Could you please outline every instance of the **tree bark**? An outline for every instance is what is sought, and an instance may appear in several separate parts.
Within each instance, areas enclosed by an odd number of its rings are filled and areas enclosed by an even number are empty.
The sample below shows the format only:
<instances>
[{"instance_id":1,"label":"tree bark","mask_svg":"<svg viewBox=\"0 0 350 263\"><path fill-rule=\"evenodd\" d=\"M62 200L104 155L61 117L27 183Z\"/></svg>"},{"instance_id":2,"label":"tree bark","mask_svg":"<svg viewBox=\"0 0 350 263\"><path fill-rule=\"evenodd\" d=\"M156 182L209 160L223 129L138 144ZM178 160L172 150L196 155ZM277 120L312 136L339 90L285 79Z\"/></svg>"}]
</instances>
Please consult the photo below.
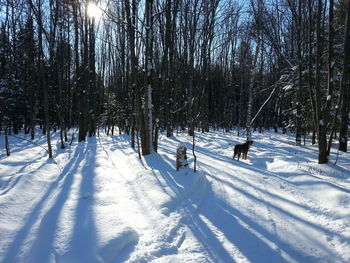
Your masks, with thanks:
<instances>
[{"instance_id":1,"label":"tree bark","mask_svg":"<svg viewBox=\"0 0 350 263\"><path fill-rule=\"evenodd\" d=\"M143 156L154 152L153 143L153 106L152 97L153 75L154 70L153 67L153 0L146 0L145 12L146 16L146 34L145 57L145 71L147 75L146 87L145 92L145 103L144 107L145 113L144 112L145 121L144 119L145 127L145 134L140 138L145 140L144 143Z\"/></svg>"},{"instance_id":2,"label":"tree bark","mask_svg":"<svg viewBox=\"0 0 350 263\"><path fill-rule=\"evenodd\" d=\"M43 91L44 99L44 124L46 132L47 141L49 158L51 159L52 157L52 152L51 139L50 128L49 107L48 90L48 86L46 80L46 72L44 69L44 64L43 41L43 32L42 13L42 9L41 11L42 5L41 0L39 0L37 4L37 8L35 8L34 4L30 1L33 11L36 12L38 27L38 49L39 55L38 53L39 73L39 85Z\"/></svg>"},{"instance_id":3,"label":"tree bark","mask_svg":"<svg viewBox=\"0 0 350 263\"><path fill-rule=\"evenodd\" d=\"M4 129L4 137L5 143L6 155L9 156L10 156L10 148L8 138L8 126L5 122Z\"/></svg>"},{"instance_id":4,"label":"tree bark","mask_svg":"<svg viewBox=\"0 0 350 263\"><path fill-rule=\"evenodd\" d=\"M321 26L322 6L322 2L323 1L319 0L317 6L316 29L316 62L315 69L315 95L316 117L315 121L318 140L318 150L319 148L318 163L320 164L327 163L328 161L327 149L326 126L326 122L325 117L322 113L321 96L321 87L320 83L321 79L320 73L321 59Z\"/></svg>"},{"instance_id":5,"label":"tree bark","mask_svg":"<svg viewBox=\"0 0 350 263\"><path fill-rule=\"evenodd\" d=\"M131 81L132 93L134 97L134 102L135 106L131 126L132 124L131 131L132 134L131 139L131 146L135 146L135 131L134 127L138 126L136 127L140 130L136 133L141 135L141 145L142 155L146 155L144 153L145 146L144 144L146 139L145 134L144 112L142 109L140 88L137 84L137 79L138 61L136 55L136 47L135 38L136 24L137 6L137 2L134 0L132 0L132 10L131 12L130 0L125 0L125 8L127 23L127 32L129 44L130 52Z\"/></svg>"},{"instance_id":6,"label":"tree bark","mask_svg":"<svg viewBox=\"0 0 350 263\"><path fill-rule=\"evenodd\" d=\"M302 116L301 109L301 102L302 80L302 62L301 37L302 31L301 27L302 23L301 10L302 10L301 5L301 0L298 0L298 6L297 25L297 29L296 27L297 35L297 48L298 70L298 84L296 94L296 121L295 126L296 124L296 131L295 129L296 135L296 145L299 146L301 145L301 114Z\"/></svg>"},{"instance_id":7,"label":"tree bark","mask_svg":"<svg viewBox=\"0 0 350 263\"><path fill-rule=\"evenodd\" d=\"M339 144L339 150L342 151L347 152L348 137L349 115L349 102L350 90L349 92L350 86L350 0L348 0L346 4L346 25L344 45L344 53L343 70L341 80L341 93L340 97L342 101L340 111L341 119L340 123Z\"/></svg>"}]
</instances>

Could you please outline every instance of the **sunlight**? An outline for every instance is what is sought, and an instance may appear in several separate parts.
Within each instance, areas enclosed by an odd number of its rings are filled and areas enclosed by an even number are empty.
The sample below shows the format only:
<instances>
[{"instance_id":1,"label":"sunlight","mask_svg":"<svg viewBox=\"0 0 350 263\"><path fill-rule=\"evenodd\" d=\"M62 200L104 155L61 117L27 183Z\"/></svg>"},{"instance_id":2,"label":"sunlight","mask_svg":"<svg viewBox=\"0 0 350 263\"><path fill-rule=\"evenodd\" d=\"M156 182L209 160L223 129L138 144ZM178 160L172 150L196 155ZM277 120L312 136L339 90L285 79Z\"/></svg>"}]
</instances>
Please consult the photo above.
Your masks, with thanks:
<instances>
[{"instance_id":1,"label":"sunlight","mask_svg":"<svg viewBox=\"0 0 350 263\"><path fill-rule=\"evenodd\" d=\"M89 2L87 8L87 12L88 16L95 19L99 19L102 15L102 11L100 7L98 7L95 3L91 2Z\"/></svg>"}]
</instances>

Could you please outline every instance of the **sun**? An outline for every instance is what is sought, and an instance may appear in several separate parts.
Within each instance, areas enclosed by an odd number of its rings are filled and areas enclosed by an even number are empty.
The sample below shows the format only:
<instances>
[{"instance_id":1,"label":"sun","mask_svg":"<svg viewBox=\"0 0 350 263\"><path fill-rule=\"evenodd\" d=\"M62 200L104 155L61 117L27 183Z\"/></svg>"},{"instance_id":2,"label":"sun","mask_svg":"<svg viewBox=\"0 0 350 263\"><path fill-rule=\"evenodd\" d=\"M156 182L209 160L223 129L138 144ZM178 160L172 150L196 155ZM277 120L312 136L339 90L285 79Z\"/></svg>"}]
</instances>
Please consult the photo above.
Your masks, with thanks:
<instances>
[{"instance_id":1,"label":"sun","mask_svg":"<svg viewBox=\"0 0 350 263\"><path fill-rule=\"evenodd\" d=\"M95 3L91 2L89 2L87 8L87 12L88 16L95 19L99 19L102 15L102 11L101 8L98 7Z\"/></svg>"}]
</instances>

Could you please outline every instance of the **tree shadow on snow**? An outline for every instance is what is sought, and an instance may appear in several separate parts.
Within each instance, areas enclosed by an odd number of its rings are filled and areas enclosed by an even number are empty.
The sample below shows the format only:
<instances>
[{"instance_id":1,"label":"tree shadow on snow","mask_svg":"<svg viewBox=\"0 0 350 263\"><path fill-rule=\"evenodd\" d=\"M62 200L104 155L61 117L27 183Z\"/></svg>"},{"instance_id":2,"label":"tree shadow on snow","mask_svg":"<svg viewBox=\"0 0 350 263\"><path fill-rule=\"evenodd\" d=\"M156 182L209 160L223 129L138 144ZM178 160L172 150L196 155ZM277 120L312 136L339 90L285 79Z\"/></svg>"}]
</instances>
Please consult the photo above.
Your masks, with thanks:
<instances>
[{"instance_id":1,"label":"tree shadow on snow","mask_svg":"<svg viewBox=\"0 0 350 263\"><path fill-rule=\"evenodd\" d=\"M93 196L95 189L94 179L96 175L94 171L96 164L96 150L97 146L95 137L89 138L88 146L84 154L84 164L81 170L81 181L79 186L77 202L72 220L73 227L69 250L69 252L61 256L64 261L72 261L78 257L80 262L87 262L96 261L95 257L97 248L97 240L95 220L93 208L94 203Z\"/></svg>"},{"instance_id":2,"label":"tree shadow on snow","mask_svg":"<svg viewBox=\"0 0 350 263\"><path fill-rule=\"evenodd\" d=\"M189 227L195 235L197 239L201 241L205 248L209 251L214 262L233 262L232 253L223 246L223 241L218 239L218 235L213 233L212 229L208 227L208 221L212 224L221 232L234 248L250 262L267 262L271 263L290 262L290 259L297 262L318 262L319 259L296 248L280 239L277 232L274 233L269 231L252 218L244 214L236 208L217 198L215 196L211 190L209 190L211 196L210 201L201 211L201 216L194 217L194 221L188 224ZM335 235L330 231L298 217L290 212L285 210L270 203L264 203L265 201L260 199L252 194L227 183L231 187L242 195L271 208L308 226L325 232L330 235ZM327 251L330 256L333 252ZM202 220L205 216L205 221Z\"/></svg>"},{"instance_id":3,"label":"tree shadow on snow","mask_svg":"<svg viewBox=\"0 0 350 263\"><path fill-rule=\"evenodd\" d=\"M178 204L189 199L199 186L201 178L200 177L200 173L194 173L192 169L188 167L182 168L178 171L176 171L175 166L175 156L172 161L166 154L153 154L149 156L145 156L144 160L147 165L151 170L155 177L158 183L165 193L172 197L162 206L166 209L164 213L167 214L175 210Z\"/></svg>"},{"instance_id":4,"label":"tree shadow on snow","mask_svg":"<svg viewBox=\"0 0 350 263\"><path fill-rule=\"evenodd\" d=\"M52 183L40 200L35 206L30 214L25 220L25 224L15 236L4 257L4 262L16 262L16 256L24 243L33 229L35 222L41 221L37 233L34 234L36 238L26 260L29 262L49 262L54 255L54 242L57 235L58 225L61 213L71 191L79 167L87 154L87 161L88 167L83 167L82 171L83 175L80 187L80 192L90 191L93 190L93 175L90 171L94 165L94 158L96 151L96 145L87 150L86 143L80 143L77 147L72 157L56 180ZM89 200L79 199L76 211L76 215L73 222L75 231L72 238L71 250L77 250L77 247L82 248L80 242L86 246L82 252L85 251L82 255L86 254L87 248L92 248L97 239L93 235L94 231L90 231L93 227L90 219L92 218L91 211L89 211ZM46 205L51 205L47 211L44 210ZM39 219L44 211L45 214L42 219ZM87 235L84 230L88 230ZM52 200L55 201L51 204Z\"/></svg>"},{"instance_id":5,"label":"tree shadow on snow","mask_svg":"<svg viewBox=\"0 0 350 263\"><path fill-rule=\"evenodd\" d=\"M252 218L244 214L236 208L215 197L210 187L208 193L212 196L206 199L210 201L200 211L200 215L194 215L191 221L186 224L205 248L214 262L233 262L232 252L224 246L223 242L208 224L212 224L222 233L233 247L237 251L250 262L288 262L292 261L303 262L318 262L319 258L299 248L292 243L287 243L281 238L277 232L270 231L262 226ZM293 205L317 215L321 215L333 218L333 215L318 211L311 206L300 204L269 192L267 189L258 189L256 185L252 185L236 175L234 180L238 180L250 188L255 189L264 195L269 196L269 200L277 200L277 202L270 202L262 199L257 195L248 192L239 186L223 180L213 175L206 175L211 177L254 202L270 208L274 212L282 214L282 215L310 228L323 233L327 236L339 238L343 242L348 243L345 236L325 228L301 217L296 212L287 210L279 204L284 202ZM233 162L231 158L216 153L216 154L203 147L196 146L196 151L201 154L211 157L218 161L224 162L226 166L232 166L233 172L236 165L259 174L262 180L269 177L276 177L287 185L293 183L282 177L296 175L292 173L287 173L282 175L276 174L267 170L267 163L273 161L274 147L267 147L264 154L261 156L257 155L252 161L253 165L245 162ZM299 161L309 161L313 156L312 152L303 151L302 156L290 156L293 151L293 147L278 147L278 153L283 152L278 157L295 158ZM149 166L159 170L159 162L170 162L170 160L164 161L169 157L163 156L164 160L152 160L147 162ZM168 154L175 153L175 148L162 149ZM162 175L174 167L167 167L162 165L163 169ZM175 138L170 138L172 141L184 144L188 147L189 143L183 143ZM324 251L331 255L335 252L323 247ZM175 187L175 183L168 179L170 186ZM264 144L256 144L257 148L264 147ZM229 179L234 174L227 174ZM270 156L265 154L270 151ZM261 153L258 150L256 154ZM211 166L207 162L206 165Z\"/></svg>"}]
</instances>

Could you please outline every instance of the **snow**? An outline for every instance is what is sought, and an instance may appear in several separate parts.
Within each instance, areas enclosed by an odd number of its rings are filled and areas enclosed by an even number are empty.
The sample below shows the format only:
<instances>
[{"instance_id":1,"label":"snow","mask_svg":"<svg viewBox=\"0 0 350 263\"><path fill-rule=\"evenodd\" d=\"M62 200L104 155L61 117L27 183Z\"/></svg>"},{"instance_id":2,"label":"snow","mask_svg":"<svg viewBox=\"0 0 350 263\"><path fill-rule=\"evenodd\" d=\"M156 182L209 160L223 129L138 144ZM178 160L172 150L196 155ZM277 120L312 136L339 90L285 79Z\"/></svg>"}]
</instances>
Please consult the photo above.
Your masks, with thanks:
<instances>
[{"instance_id":1,"label":"snow","mask_svg":"<svg viewBox=\"0 0 350 263\"><path fill-rule=\"evenodd\" d=\"M317 146L294 146L294 135L285 135L269 132L263 134L253 133L254 143L248 154L248 160L232 160L233 146L245 140L232 134L217 131L196 135L196 152L198 163L198 173L193 173L193 152L187 151L189 166L176 172L175 161L176 149L179 143L191 149L191 138L184 133L170 138L160 135L159 151L139 160L135 151L130 148L127 135L107 136L102 133L100 137L88 139L87 143L73 142L70 148L62 150L55 146L54 161L48 159L43 149L35 144L46 147L44 135L32 142L10 137L11 157L6 157L3 144L4 138L0 135L0 262L153 262L157 263L176 262L350 262L350 153L339 153L337 164L317 164ZM58 144L59 134L53 134L53 143ZM330 158L336 158L335 149Z\"/></svg>"},{"instance_id":2,"label":"snow","mask_svg":"<svg viewBox=\"0 0 350 263\"><path fill-rule=\"evenodd\" d=\"M293 89L293 86L291 85L286 85L283 89L284 91L288 91Z\"/></svg>"}]
</instances>

